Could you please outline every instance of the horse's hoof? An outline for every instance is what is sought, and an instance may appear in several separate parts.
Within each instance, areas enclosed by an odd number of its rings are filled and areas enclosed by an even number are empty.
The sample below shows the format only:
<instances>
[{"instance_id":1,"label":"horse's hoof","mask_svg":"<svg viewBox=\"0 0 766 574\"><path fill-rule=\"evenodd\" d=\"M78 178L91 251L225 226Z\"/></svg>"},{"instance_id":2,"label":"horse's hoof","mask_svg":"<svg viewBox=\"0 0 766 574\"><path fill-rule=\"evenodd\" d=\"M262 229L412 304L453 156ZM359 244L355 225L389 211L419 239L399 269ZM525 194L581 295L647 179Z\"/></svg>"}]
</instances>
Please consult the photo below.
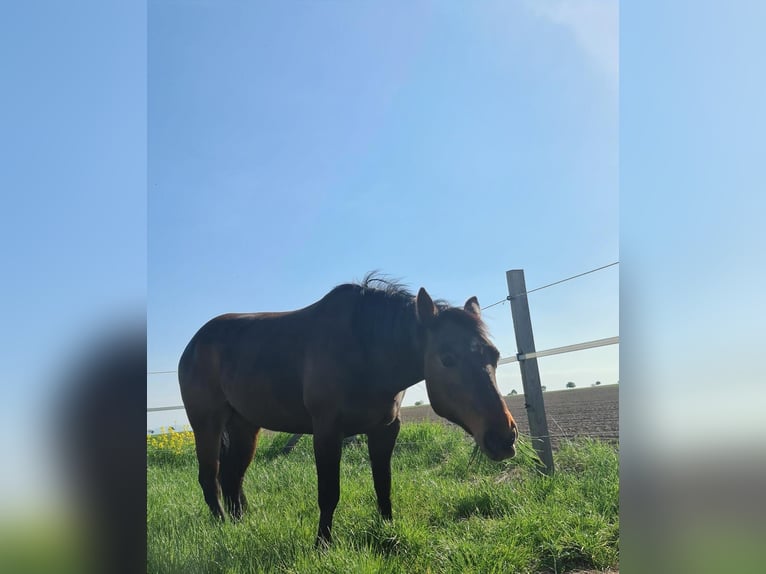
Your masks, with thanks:
<instances>
[{"instance_id":1,"label":"horse's hoof","mask_svg":"<svg viewBox=\"0 0 766 574\"><path fill-rule=\"evenodd\" d=\"M315 541L314 548L317 550L326 550L330 548L331 542L330 538L317 537Z\"/></svg>"}]
</instances>

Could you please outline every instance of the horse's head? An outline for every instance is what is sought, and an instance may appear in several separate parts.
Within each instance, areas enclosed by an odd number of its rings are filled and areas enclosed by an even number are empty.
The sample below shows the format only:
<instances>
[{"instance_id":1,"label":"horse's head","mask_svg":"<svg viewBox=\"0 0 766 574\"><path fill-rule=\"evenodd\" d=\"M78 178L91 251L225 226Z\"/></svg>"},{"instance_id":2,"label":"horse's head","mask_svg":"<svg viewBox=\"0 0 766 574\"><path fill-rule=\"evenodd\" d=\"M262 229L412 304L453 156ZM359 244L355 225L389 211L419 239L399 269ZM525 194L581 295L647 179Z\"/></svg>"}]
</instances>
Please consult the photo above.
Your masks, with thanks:
<instances>
[{"instance_id":1,"label":"horse's head","mask_svg":"<svg viewBox=\"0 0 766 574\"><path fill-rule=\"evenodd\" d=\"M480 308L476 297L469 298L463 309L457 308L439 309L425 290L421 287L416 298L417 317L425 332L424 372L428 395L433 409L439 415L459 425L471 435L485 454L494 460L501 460L515 456L515 441L518 435L516 424L496 386L495 373L499 356L498 350L488 339L485 327L480 317Z\"/></svg>"}]
</instances>

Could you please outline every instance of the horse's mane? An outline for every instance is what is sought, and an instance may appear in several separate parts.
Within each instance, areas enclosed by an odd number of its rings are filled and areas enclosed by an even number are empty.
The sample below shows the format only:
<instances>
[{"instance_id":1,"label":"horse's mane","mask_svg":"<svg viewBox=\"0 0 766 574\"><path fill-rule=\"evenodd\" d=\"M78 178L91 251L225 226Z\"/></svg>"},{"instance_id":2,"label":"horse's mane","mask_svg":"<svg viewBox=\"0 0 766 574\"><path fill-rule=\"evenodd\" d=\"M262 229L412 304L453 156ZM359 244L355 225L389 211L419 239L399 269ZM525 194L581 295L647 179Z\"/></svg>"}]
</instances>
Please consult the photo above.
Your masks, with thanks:
<instances>
[{"instance_id":1,"label":"horse's mane","mask_svg":"<svg viewBox=\"0 0 766 574\"><path fill-rule=\"evenodd\" d=\"M367 273L360 282L351 284L361 288L363 294L382 293L386 297L394 299L401 299L408 303L414 305L414 295L400 279L392 279L376 270ZM450 308L450 304L446 300L439 299L433 301L440 311Z\"/></svg>"},{"instance_id":2,"label":"horse's mane","mask_svg":"<svg viewBox=\"0 0 766 574\"><path fill-rule=\"evenodd\" d=\"M423 328L417 321L415 311L415 296L400 280L392 279L374 271L366 274L361 282L340 285L333 290L353 290L356 299L352 323L354 333L367 351L376 350L391 353L410 349L414 341L419 339ZM433 300L441 316L487 339L487 330L482 320L474 315L464 312L462 308L452 307L444 299Z\"/></svg>"}]
</instances>

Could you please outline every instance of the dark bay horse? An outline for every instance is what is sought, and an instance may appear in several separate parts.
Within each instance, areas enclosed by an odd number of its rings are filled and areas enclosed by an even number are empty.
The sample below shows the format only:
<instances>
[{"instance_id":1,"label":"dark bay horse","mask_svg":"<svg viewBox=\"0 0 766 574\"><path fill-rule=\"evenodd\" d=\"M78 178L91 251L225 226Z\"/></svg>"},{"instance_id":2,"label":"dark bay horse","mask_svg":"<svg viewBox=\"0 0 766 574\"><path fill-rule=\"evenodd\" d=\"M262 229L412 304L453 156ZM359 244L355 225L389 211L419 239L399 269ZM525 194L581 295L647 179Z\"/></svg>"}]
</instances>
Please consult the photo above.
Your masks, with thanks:
<instances>
[{"instance_id":1,"label":"dark bay horse","mask_svg":"<svg viewBox=\"0 0 766 574\"><path fill-rule=\"evenodd\" d=\"M383 518L391 519L391 457L400 427L399 409L405 389L424 379L433 411L465 429L489 458L499 460L515 456L516 425L496 387L495 374L499 353L488 338L476 297L469 298L462 309L434 301L422 287L416 297L399 285L368 275L361 284L341 284L311 306L291 312L222 315L209 321L192 338L181 357L178 372L182 397L196 440L200 486L214 516L224 519L220 493L232 518L239 518L247 504L242 488L244 474L253 457L260 428L313 435L320 515L316 544L329 542L333 515L339 499L339 471L343 438L366 433L378 506Z\"/></svg>"}]
</instances>

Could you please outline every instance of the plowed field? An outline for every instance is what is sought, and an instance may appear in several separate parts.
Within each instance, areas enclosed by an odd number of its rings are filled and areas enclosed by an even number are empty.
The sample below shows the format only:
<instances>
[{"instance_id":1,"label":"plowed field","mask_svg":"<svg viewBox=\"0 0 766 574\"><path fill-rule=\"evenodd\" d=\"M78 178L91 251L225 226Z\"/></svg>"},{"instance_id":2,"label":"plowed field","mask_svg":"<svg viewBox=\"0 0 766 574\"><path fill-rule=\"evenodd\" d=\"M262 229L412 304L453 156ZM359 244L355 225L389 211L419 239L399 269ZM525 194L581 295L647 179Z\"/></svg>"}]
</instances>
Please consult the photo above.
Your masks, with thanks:
<instances>
[{"instance_id":1,"label":"plowed field","mask_svg":"<svg viewBox=\"0 0 766 574\"><path fill-rule=\"evenodd\" d=\"M618 385L606 385L602 386L547 392L543 393L549 432L553 446L557 447L561 439L580 437L589 437L616 442L619 438ZM429 405L414 407L406 407L401 409L402 422L430 420L447 422L433 412ZM505 399L522 433L529 434L528 422L524 406L524 395L514 395Z\"/></svg>"}]
</instances>

